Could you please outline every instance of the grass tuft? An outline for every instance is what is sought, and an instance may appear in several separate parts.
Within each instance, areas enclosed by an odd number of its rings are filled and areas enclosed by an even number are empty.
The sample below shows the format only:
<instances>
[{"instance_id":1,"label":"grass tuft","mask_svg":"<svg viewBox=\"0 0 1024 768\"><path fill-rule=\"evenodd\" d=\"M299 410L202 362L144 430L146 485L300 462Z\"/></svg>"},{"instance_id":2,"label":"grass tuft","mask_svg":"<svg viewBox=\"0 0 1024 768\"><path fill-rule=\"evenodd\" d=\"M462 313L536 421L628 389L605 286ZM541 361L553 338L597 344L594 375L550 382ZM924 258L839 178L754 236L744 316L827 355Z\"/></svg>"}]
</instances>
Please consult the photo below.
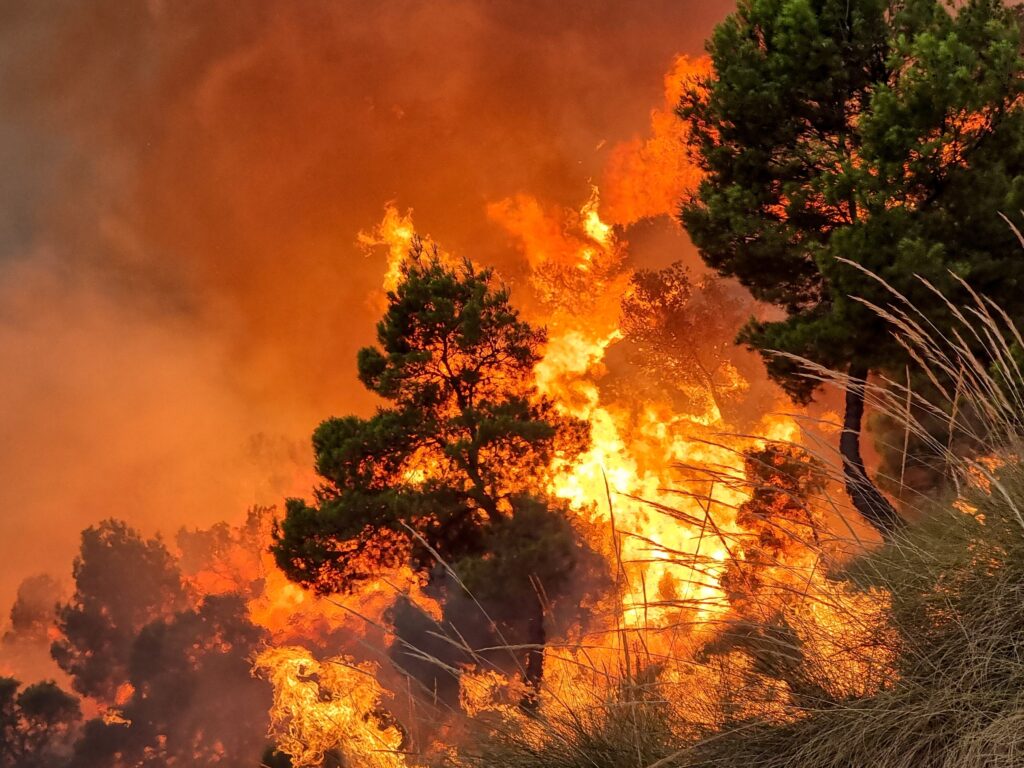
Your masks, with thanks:
<instances>
[{"instance_id":1,"label":"grass tuft","mask_svg":"<svg viewBox=\"0 0 1024 768\"><path fill-rule=\"evenodd\" d=\"M944 334L894 290L889 305L872 307L889 325L927 382L928 398L910 389L911 376L865 384L870 407L902 426L906 436L938 457L951 489L940 500L908 495L918 521L891 541L841 566L831 563L828 584L862 598L833 603L850 607L835 625L813 624L787 605L725 621L718 635L693 656L705 687L717 687L711 696L665 674L670 665L637 666L599 702L578 702L509 728L493 722L455 761L466 768L792 768L1013 768L1024 765L1024 461L1024 341L1004 311L968 288L974 303L957 307L935 294L959 324ZM844 388L845 377L801 360L809 376ZM866 600L874 601L875 611L860 610ZM845 670L862 682L842 680Z\"/></svg>"}]
</instances>

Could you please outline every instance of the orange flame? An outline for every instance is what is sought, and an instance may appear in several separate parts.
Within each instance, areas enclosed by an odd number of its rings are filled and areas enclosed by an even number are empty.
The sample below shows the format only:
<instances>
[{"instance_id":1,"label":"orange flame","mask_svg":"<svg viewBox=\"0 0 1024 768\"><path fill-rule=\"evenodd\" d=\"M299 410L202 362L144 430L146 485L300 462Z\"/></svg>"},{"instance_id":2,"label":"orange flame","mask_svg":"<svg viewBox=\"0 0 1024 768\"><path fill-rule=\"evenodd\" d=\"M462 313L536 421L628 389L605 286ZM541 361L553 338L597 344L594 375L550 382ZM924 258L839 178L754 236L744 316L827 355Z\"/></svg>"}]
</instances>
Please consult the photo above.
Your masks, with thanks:
<instances>
[{"instance_id":1,"label":"orange flame","mask_svg":"<svg viewBox=\"0 0 1024 768\"><path fill-rule=\"evenodd\" d=\"M265 675L274 686L274 702L272 710L272 731L281 750L292 756L293 764L303 766L321 765L325 754L335 750L343 754L342 764L364 766L368 768L402 768L408 764L400 751L403 740L402 732L381 714L380 704L385 694L375 679L376 666L370 663L357 663L353 659L341 657L319 663L307 649L296 647L267 648L255 661L257 674Z\"/></svg>"},{"instance_id":2,"label":"orange flame","mask_svg":"<svg viewBox=\"0 0 1024 768\"><path fill-rule=\"evenodd\" d=\"M737 519L737 511L751 496L746 488L722 479L744 477L744 451L773 442L796 443L801 433L795 418L761 410L746 430L760 437L722 436L733 432L712 397L682 412L669 401L615 399L601 389L610 347L623 338L619 310L634 275L622 226L646 217L671 215L681 195L700 179L683 149L683 126L673 112L683 90L710 71L708 61L679 57L665 78L665 104L651 113L651 136L615 147L605 174L607 197L603 206L596 186L577 209L548 205L525 193L488 204L487 215L513 238L528 265L533 299L526 310L530 320L549 329L545 354L534 370L539 391L591 426L592 448L574 463L558 465L550 493L567 501L597 550L606 553L617 583L603 622L585 642L590 668L629 649L630 637L639 638L646 650L670 658L712 636L723 619L736 613L725 583L745 555L735 542L751 534ZM399 730L380 714L385 695L376 666L344 658L318 662L307 649L277 646L261 654L255 667L274 684L273 735L297 765L317 765L326 751L340 749L349 765L405 766ZM377 627L396 593L405 592L437 619L440 606L423 596L412 573L395 574L340 602L315 600L269 569L264 593L249 604L255 622L272 629L276 642L317 634L320 622L354 629L360 620ZM819 594L805 611L825 639L809 647L806 655L849 679L851 690L863 682L865 666L846 655L829 629L842 624L843 610L856 610L867 624L884 610L885 598L848 595L826 581L811 550L794 548L776 570L785 594ZM386 248L383 290L393 290L416 234L411 217L389 204L378 227L358 239L367 249ZM490 710L519 717L517 681L498 672L461 671L461 706L470 715ZM596 679L588 680L579 654L568 641L560 650L546 650L546 685L563 697L567 686L582 698L603 687ZM726 366L729 390L743 393L749 386L734 366ZM694 684L694 673L679 667L665 677ZM566 632L583 648L580 627ZM736 669L750 674L750 664L738 659ZM863 628L841 626L849 635Z\"/></svg>"},{"instance_id":3,"label":"orange flame","mask_svg":"<svg viewBox=\"0 0 1024 768\"><path fill-rule=\"evenodd\" d=\"M644 139L636 138L618 145L613 149L606 166L603 183L606 199L604 211L609 220L618 224L625 224L673 212L684 194L695 186L701 176L699 170L688 156L685 143L686 128L675 112L683 92L711 74L711 63L708 57L694 59L679 55L664 80L665 94L663 105L651 111L651 135Z\"/></svg>"}]
</instances>

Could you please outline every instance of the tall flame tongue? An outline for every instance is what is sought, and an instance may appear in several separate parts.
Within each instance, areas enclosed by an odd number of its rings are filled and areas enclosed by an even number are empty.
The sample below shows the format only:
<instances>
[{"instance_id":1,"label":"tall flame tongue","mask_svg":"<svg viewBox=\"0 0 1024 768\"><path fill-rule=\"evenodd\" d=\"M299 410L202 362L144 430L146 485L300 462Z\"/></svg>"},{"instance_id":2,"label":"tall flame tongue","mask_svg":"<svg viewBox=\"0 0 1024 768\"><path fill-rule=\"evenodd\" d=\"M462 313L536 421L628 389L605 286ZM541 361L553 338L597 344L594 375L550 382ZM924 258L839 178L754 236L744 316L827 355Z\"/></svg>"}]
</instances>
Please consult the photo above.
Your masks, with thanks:
<instances>
[{"instance_id":1,"label":"tall flame tongue","mask_svg":"<svg viewBox=\"0 0 1024 768\"><path fill-rule=\"evenodd\" d=\"M646 218L672 214L685 193L694 188L700 179L699 169L690 159L683 141L685 129L674 112L685 90L711 75L711 61L706 57L692 59L686 56L678 56L664 78L664 102L650 113L650 136L624 142L614 147L605 167L602 185L606 192L604 210L607 218L615 224L628 224Z\"/></svg>"},{"instance_id":2,"label":"tall flame tongue","mask_svg":"<svg viewBox=\"0 0 1024 768\"><path fill-rule=\"evenodd\" d=\"M744 470L740 451L756 441L731 438L728 445L716 445L727 428L715 403L707 398L704 410L676 414L668 403L647 402L637 414L637 403L602 401L599 383L608 347L623 336L619 326L621 305L634 271L627 266L627 246L600 217L597 187L579 210L546 209L536 199L522 195L490 206L489 215L517 238L532 269L531 279L543 305L535 320L549 328L547 351L535 370L539 391L555 399L565 410L591 424L592 449L571 466L563 466L551 490L581 512L596 510L606 529L616 531L615 566L624 581L622 620L628 627L654 629L678 622L679 597L702 607L688 620L700 624L727 606L717 580L728 553L724 538L710 533L714 528L724 533L736 532L733 510L747 498L744 492L727 487L710 488L706 478L681 479L677 465L704 466L741 478ZM772 440L792 440L799 430L791 418L765 416L759 433ZM687 554L699 555L711 562L699 584L674 561ZM694 527L656 510L657 505L679 510L696 522L711 516L707 526ZM731 386L742 389L746 383L738 379ZM663 490L668 483L675 485L675 492Z\"/></svg>"},{"instance_id":3,"label":"tall flame tongue","mask_svg":"<svg viewBox=\"0 0 1024 768\"><path fill-rule=\"evenodd\" d=\"M416 234L412 221L412 210L408 211L403 216L394 205L388 204L385 210L385 214L380 224L370 232L359 232L356 243L371 252L375 247L382 246L387 247L387 255L383 286L385 292L397 288L401 275L400 267L408 254Z\"/></svg>"}]
</instances>

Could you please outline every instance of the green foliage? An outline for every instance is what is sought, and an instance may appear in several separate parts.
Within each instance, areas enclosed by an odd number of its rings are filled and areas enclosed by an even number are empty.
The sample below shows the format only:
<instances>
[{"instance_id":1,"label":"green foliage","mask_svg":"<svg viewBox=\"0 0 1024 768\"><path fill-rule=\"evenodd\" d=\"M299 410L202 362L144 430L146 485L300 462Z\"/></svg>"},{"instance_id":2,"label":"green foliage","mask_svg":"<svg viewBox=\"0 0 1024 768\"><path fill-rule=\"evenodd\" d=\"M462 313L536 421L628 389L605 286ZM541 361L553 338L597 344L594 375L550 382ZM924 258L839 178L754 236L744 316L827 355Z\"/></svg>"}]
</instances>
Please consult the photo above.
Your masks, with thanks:
<instances>
[{"instance_id":1,"label":"green foliage","mask_svg":"<svg viewBox=\"0 0 1024 768\"><path fill-rule=\"evenodd\" d=\"M717 28L709 44L715 76L685 95L678 111L692 126L691 141L707 175L694 196L684 204L680 217L708 265L738 279L758 298L785 309L782 321L749 322L739 338L765 353L776 349L842 371L854 361L867 370L901 373L907 357L876 313L850 297L859 297L883 307L891 300L885 288L840 258L870 270L921 307L935 305L928 288L913 277L920 274L955 302L964 291L953 275L1009 307L1024 285L1024 268L1011 233L995 212L1015 212L1024 207L1024 63L1019 15L998 0L971 0L953 7L937 0L741 0L737 11ZM800 375L791 359L765 354L770 373L798 400L808 400L817 383ZM947 318L933 318L940 328Z\"/></svg>"},{"instance_id":2,"label":"green foliage","mask_svg":"<svg viewBox=\"0 0 1024 768\"><path fill-rule=\"evenodd\" d=\"M292 579L323 592L351 590L383 569L407 563L425 572L432 564L431 548L451 563L488 553L524 509L533 515L534 503L514 500L526 496L543 498L548 467L557 456L569 461L587 445L586 424L559 414L550 400L537 394L532 373L546 335L519 319L506 290L495 285L492 273L467 261L456 267L447 266L417 243L403 267L401 283L389 294L387 311L376 329L379 346L362 349L357 357L360 380L390 405L369 418L332 418L322 423L312 436L317 469L324 480L314 506L291 498L273 548L279 565ZM539 553L534 565L556 573ZM557 552L559 538L549 541Z\"/></svg>"},{"instance_id":3,"label":"green foliage","mask_svg":"<svg viewBox=\"0 0 1024 768\"><path fill-rule=\"evenodd\" d=\"M512 499L514 514L499 520L485 531L482 541L483 550L495 555L488 557L468 557L455 563L454 567L467 591L477 599L499 607L501 614L497 619L520 620L524 606L536 601L536 590L541 587L552 595L562 593L571 572L566 564L577 564L584 556L580 542L566 516L533 498L522 496ZM524 574L529 574L533 579L523 579Z\"/></svg>"}]
</instances>

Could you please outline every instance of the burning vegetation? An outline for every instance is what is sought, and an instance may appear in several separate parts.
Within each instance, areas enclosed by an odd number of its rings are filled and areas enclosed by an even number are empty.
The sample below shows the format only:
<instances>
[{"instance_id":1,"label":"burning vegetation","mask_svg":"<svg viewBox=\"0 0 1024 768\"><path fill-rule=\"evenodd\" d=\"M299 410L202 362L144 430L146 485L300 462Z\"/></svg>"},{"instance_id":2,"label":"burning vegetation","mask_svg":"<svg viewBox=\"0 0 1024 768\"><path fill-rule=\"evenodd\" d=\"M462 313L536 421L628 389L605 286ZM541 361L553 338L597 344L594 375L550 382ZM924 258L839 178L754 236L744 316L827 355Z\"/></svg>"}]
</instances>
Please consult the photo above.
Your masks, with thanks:
<instances>
[{"instance_id":1,"label":"burning vegetation","mask_svg":"<svg viewBox=\"0 0 1024 768\"><path fill-rule=\"evenodd\" d=\"M708 58L675 57L646 136L612 146L597 184L579 187L575 208L523 191L487 200L483 213L516 258L451 252L392 203L356 237L380 284L364 302L377 314L376 339L351 361L374 412L327 417L312 433L312 476L280 507L253 506L241 521L180 529L171 543L112 517L83 530L69 585L43 575L22 582L3 641L5 675L0 681L0 768L131 768L172 766L414 768L737 765L868 765L886 737L904 745L885 765L1005 765L1017 754L992 734L1019 716L1000 680L1021 680L1017 623L1006 619L1021 567L1018 497L1021 340L1013 317L973 287L997 290L1017 257L1012 228L961 229L994 200L1024 202L1020 22L999 3L977 1L954 13L935 3L743 1L710 41ZM865 408L902 430L900 450L881 445L883 469L915 462L946 478L953 502L890 500L870 480L859 439ZM678 217L714 272L660 253ZM860 712L894 718L821 758ZM845 393L843 417L811 399L825 384ZM919 739L932 717L965 737ZM901 105L933 99L907 130ZM919 527L906 520L930 505L948 509ZM973 607L971 597L993 583L1000 588ZM918 308L922 296L949 296L932 307ZM990 181L976 201L970 191L981 176ZM897 259L882 246L900 232ZM771 75L786 87L757 90Z\"/></svg>"},{"instance_id":2,"label":"burning vegetation","mask_svg":"<svg viewBox=\"0 0 1024 768\"><path fill-rule=\"evenodd\" d=\"M312 502L290 499L282 514L255 509L243 525L180 531L173 550L115 520L86 530L74 574L75 591L52 618L53 656L95 715L80 727L77 707L53 722L51 738L76 765L255 764L269 739L268 764L395 766L440 760L480 722L534 728L537 719L632 686L639 679L697 690L719 678L686 668L702 654L734 675L762 678L769 674L745 661L769 610L783 632L793 594L830 596L813 612L820 621L854 601L830 588L818 563L828 529L812 510L827 477L797 444L798 423L770 411L782 403L748 356L728 344L738 325L754 307L737 289L712 277L695 277L679 263L657 271L633 270L621 228L602 221L596 187L577 211L546 206L527 195L494 203L488 212L519 244L528 267L521 311L498 276L417 236L410 218L389 207L379 227L359 237L364 247L386 251L378 344L358 354L359 379L385 403L372 418L329 418L312 436L319 484ZM707 689L701 716L722 702ZM844 667L831 650L819 648L823 663ZM729 437L740 429L760 437Z\"/></svg>"},{"instance_id":3,"label":"burning vegetation","mask_svg":"<svg viewBox=\"0 0 1024 768\"><path fill-rule=\"evenodd\" d=\"M732 624L789 569L813 591L823 583L814 566L821 522L794 513L818 485L788 486L756 469L759 462L804 462L794 418L770 414L782 402L749 355L730 346L731 335L755 306L732 285L674 264L663 270L635 270L622 232L636 218L671 213L627 197L652 190L635 175L657 174L665 202L678 198L697 175L680 163L682 123L656 110L650 141L617 149L607 175L621 221L606 223L596 187L577 210L549 206L527 195L494 202L487 214L514 238L527 266L521 305L497 275L416 235L411 218L389 206L379 227L359 236L368 253L386 253L377 344L358 354L359 379L387 405L370 418L345 417L326 420L312 437L319 485L311 502L290 499L279 518L272 510L253 510L245 524L179 532L173 549L114 520L85 531L74 574L75 592L50 620L54 657L91 714L73 748L74 765L170 764L190 757L191 764L256 764L268 733L270 744L293 765L405 765L438 758L477 720L528 721L566 701L614 690L625 672L694 683L675 659L692 655ZM669 99L707 65L679 59L667 81ZM658 156L677 169L657 172ZM725 437L741 429L759 438Z\"/></svg>"}]
</instances>

